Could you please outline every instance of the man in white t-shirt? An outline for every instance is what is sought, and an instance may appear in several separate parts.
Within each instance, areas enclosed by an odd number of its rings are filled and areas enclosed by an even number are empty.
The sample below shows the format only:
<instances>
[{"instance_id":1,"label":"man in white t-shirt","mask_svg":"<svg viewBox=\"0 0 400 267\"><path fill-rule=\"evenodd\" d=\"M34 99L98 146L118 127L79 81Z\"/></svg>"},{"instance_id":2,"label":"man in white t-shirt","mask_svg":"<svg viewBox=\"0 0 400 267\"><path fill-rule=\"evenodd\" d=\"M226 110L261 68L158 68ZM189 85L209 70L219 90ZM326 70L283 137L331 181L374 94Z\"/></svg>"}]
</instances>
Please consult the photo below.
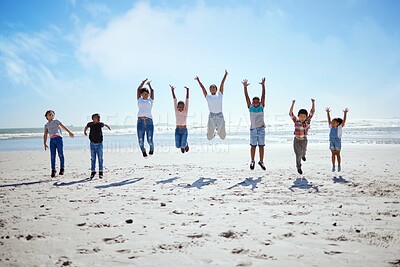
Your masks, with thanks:
<instances>
[{"instance_id":1,"label":"man in white t-shirt","mask_svg":"<svg viewBox=\"0 0 400 267\"><path fill-rule=\"evenodd\" d=\"M209 89L211 94L208 94L204 86L201 82L199 77L197 75L195 78L199 84L207 101L209 110L210 111L208 123L207 128L207 139L212 140L215 135L215 130L222 140L224 140L226 136L225 123L222 111L222 104L224 89L224 84L228 73L225 69L225 73L221 83L219 92L215 84L210 85Z\"/></svg>"}]
</instances>

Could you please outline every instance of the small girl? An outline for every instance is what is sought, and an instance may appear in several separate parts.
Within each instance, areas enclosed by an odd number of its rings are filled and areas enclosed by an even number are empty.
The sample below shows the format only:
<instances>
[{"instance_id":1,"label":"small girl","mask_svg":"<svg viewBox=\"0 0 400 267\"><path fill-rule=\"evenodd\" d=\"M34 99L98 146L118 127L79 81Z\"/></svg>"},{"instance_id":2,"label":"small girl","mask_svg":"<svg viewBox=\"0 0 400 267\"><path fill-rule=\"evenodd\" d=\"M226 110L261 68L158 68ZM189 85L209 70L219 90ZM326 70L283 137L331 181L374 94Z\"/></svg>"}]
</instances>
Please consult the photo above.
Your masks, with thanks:
<instances>
[{"instance_id":1,"label":"small girl","mask_svg":"<svg viewBox=\"0 0 400 267\"><path fill-rule=\"evenodd\" d=\"M341 170L341 158L340 153L341 149L341 145L342 129L345 125L346 120L347 116L348 108L343 109L344 115L343 120L340 118L334 118L331 122L330 111L331 111L329 107L326 109L329 127L330 127L330 136L329 134L330 142L330 148L332 155L332 172L335 172L335 161L337 157L338 165L337 171L340 172Z\"/></svg>"},{"instance_id":2,"label":"small girl","mask_svg":"<svg viewBox=\"0 0 400 267\"><path fill-rule=\"evenodd\" d=\"M189 88L185 86L186 92L186 98L185 102L181 101L177 102L176 96L174 90L176 88L171 85L170 86L174 102L174 108L175 110L176 122L175 139L176 147L181 149L181 152L184 153L189 151L189 147L187 141L188 134L188 130L186 126L187 117L188 115L189 93Z\"/></svg>"},{"instance_id":3,"label":"small girl","mask_svg":"<svg viewBox=\"0 0 400 267\"><path fill-rule=\"evenodd\" d=\"M44 147L45 151L48 148L47 143L47 136L51 137L50 138L50 142L51 164L51 177L54 178L56 173L56 167L55 169L56 161L56 150L60 160L60 170L59 175L64 175L64 161L63 146L63 142L61 128L68 132L69 136L73 138L74 134L65 126L58 120L54 119L55 113L53 110L48 110L45 114L45 116L48 121L44 127Z\"/></svg>"},{"instance_id":4,"label":"small girl","mask_svg":"<svg viewBox=\"0 0 400 267\"><path fill-rule=\"evenodd\" d=\"M148 145L150 146L149 153L151 156L154 152L154 143L153 139L154 127L152 117L152 110L154 99L154 91L151 85L151 81L147 81L147 79L142 81L137 90L138 110L137 133L139 145L143 155L143 157L147 158L147 153L144 144L144 137L146 133ZM150 91L146 88L143 87L146 82L150 89Z\"/></svg>"}]
</instances>

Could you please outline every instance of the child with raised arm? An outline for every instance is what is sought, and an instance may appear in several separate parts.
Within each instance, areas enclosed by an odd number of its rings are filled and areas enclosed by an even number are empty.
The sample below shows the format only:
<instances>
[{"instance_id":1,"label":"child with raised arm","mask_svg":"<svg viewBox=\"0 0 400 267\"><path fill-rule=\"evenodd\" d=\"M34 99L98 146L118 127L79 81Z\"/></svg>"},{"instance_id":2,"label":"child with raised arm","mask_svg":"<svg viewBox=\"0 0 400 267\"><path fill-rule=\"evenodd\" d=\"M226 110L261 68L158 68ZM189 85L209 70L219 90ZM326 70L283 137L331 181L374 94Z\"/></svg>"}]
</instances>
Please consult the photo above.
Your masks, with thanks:
<instances>
[{"instance_id":1,"label":"child with raised arm","mask_svg":"<svg viewBox=\"0 0 400 267\"><path fill-rule=\"evenodd\" d=\"M189 98L189 88L185 86L186 92L186 98L185 102L181 101L177 102L176 96L175 93L175 87L171 85L170 86L174 103L175 114L176 118L175 141L176 147L181 149L181 152L184 153L189 151L189 146L187 142L188 132L187 125L186 127L187 121L188 112Z\"/></svg>"},{"instance_id":2,"label":"child with raised arm","mask_svg":"<svg viewBox=\"0 0 400 267\"><path fill-rule=\"evenodd\" d=\"M212 140L215 136L215 130L222 140L224 140L226 136L225 124L224 117L222 111L222 105L224 90L224 85L228 72L225 70L224 76L221 82L219 92L215 84L210 85L209 89L211 94L208 94L204 86L201 82L199 77L197 75L195 78L199 84L207 101L209 110L209 117L207 127L207 139Z\"/></svg>"},{"instance_id":3,"label":"child with raised arm","mask_svg":"<svg viewBox=\"0 0 400 267\"><path fill-rule=\"evenodd\" d=\"M148 81L148 79L144 79L141 83L137 89L138 110L137 133L139 145L143 155L143 157L147 158L147 153L144 144L144 138L146 134L147 141L150 147L149 152L151 156L154 152L154 140L153 142L154 127L152 117L152 110L154 99L154 91L151 85L151 81ZM146 82L150 89L150 93L147 88L143 87Z\"/></svg>"},{"instance_id":4,"label":"child with raised arm","mask_svg":"<svg viewBox=\"0 0 400 267\"><path fill-rule=\"evenodd\" d=\"M310 129L311 119L314 114L315 110L315 100L311 99L312 103L312 107L309 115L306 109L300 109L298 113L298 119L293 113L294 105L296 100L293 100L289 113L289 115L294 123L295 128L294 135L295 135L294 140L294 150L296 157L296 164L297 170L299 174L303 174L301 167L301 160L306 161L307 139L308 130Z\"/></svg>"},{"instance_id":5,"label":"child with raised arm","mask_svg":"<svg viewBox=\"0 0 400 267\"><path fill-rule=\"evenodd\" d=\"M341 149L341 145L342 129L345 125L347 114L349 110L346 108L343 110L344 114L343 120L340 118L334 118L331 122L330 111L331 111L329 107L326 109L329 127L330 127L330 133L329 137L330 141L330 145L332 164L332 172L335 172L335 160L337 157L338 167L337 171L340 172L341 170L341 157L340 153Z\"/></svg>"},{"instance_id":6,"label":"child with raised arm","mask_svg":"<svg viewBox=\"0 0 400 267\"><path fill-rule=\"evenodd\" d=\"M84 129L84 135L87 136L87 130L90 129L89 138L90 142L91 160L91 171L90 180L94 177L96 173L95 168L96 170L96 157L98 158L99 166L99 178L102 179L103 177L103 140L102 127L107 127L110 131L111 129L109 126L100 121L100 115L97 113L92 115L92 122L87 123L86 127Z\"/></svg>"},{"instance_id":7,"label":"child with raised arm","mask_svg":"<svg viewBox=\"0 0 400 267\"><path fill-rule=\"evenodd\" d=\"M253 170L255 166L255 158L256 148L258 144L259 150L259 154L260 160L258 163L263 170L267 170L263 162L264 157L265 135L264 109L265 105L265 78L262 78L261 82L262 90L261 101L259 97L253 97L252 102L250 100L248 93L248 85L250 85L246 79L242 81L245 96L248 109L250 113L250 119L251 123L250 128L250 139L251 151L250 149L251 158L250 169Z\"/></svg>"},{"instance_id":8,"label":"child with raised arm","mask_svg":"<svg viewBox=\"0 0 400 267\"><path fill-rule=\"evenodd\" d=\"M61 128L68 132L69 136L73 138L74 134L65 126L58 120L54 118L56 113L52 110L48 110L45 114L45 116L48 121L44 127L44 137L43 135L44 143L44 147L45 151L48 148L47 143L47 136L51 137L50 138L50 144L51 166L51 177L54 178L56 174L56 151L59 157L60 163L60 170L59 175L64 175L64 165L63 142Z\"/></svg>"}]
</instances>

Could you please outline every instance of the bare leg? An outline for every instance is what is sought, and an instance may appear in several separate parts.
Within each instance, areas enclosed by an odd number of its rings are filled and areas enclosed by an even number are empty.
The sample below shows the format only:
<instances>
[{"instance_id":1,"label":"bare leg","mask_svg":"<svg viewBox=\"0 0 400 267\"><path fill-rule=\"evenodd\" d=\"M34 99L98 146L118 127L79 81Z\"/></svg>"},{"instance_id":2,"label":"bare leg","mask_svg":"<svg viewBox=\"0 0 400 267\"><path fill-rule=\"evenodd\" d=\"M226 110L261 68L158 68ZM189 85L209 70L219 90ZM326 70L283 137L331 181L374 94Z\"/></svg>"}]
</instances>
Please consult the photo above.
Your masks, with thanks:
<instances>
[{"instance_id":1,"label":"bare leg","mask_svg":"<svg viewBox=\"0 0 400 267\"><path fill-rule=\"evenodd\" d=\"M255 157L256 150L256 146L251 146L251 160L254 161Z\"/></svg>"},{"instance_id":2,"label":"bare leg","mask_svg":"<svg viewBox=\"0 0 400 267\"><path fill-rule=\"evenodd\" d=\"M263 163L264 155L264 146L259 146L259 151L260 161L262 161Z\"/></svg>"},{"instance_id":3,"label":"bare leg","mask_svg":"<svg viewBox=\"0 0 400 267\"><path fill-rule=\"evenodd\" d=\"M332 161L332 165L335 166L335 157L336 155L335 150L332 149L331 152L332 153L331 157Z\"/></svg>"},{"instance_id":4,"label":"bare leg","mask_svg":"<svg viewBox=\"0 0 400 267\"><path fill-rule=\"evenodd\" d=\"M337 150L336 153L338 164L338 166L341 166L341 159L340 150Z\"/></svg>"}]
</instances>

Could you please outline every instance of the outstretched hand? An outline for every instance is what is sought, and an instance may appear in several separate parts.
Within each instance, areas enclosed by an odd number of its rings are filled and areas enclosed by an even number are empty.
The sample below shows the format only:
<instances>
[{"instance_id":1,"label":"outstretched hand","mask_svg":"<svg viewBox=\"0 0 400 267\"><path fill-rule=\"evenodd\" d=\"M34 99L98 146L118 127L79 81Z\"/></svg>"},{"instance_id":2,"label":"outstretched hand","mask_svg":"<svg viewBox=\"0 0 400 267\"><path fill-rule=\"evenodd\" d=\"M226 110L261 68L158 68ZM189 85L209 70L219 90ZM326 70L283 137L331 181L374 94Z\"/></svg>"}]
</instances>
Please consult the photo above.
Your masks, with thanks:
<instances>
[{"instance_id":1,"label":"outstretched hand","mask_svg":"<svg viewBox=\"0 0 400 267\"><path fill-rule=\"evenodd\" d=\"M349 112L349 110L350 109L346 108L342 111L345 113Z\"/></svg>"},{"instance_id":2,"label":"outstretched hand","mask_svg":"<svg viewBox=\"0 0 400 267\"><path fill-rule=\"evenodd\" d=\"M324 110L328 113L331 111L329 107L328 107Z\"/></svg>"},{"instance_id":3,"label":"outstretched hand","mask_svg":"<svg viewBox=\"0 0 400 267\"><path fill-rule=\"evenodd\" d=\"M194 80L200 81L198 80L200 80L198 76L195 76Z\"/></svg>"},{"instance_id":4,"label":"outstretched hand","mask_svg":"<svg viewBox=\"0 0 400 267\"><path fill-rule=\"evenodd\" d=\"M244 79L242 82L243 86L246 87L250 85L250 84L247 79Z\"/></svg>"},{"instance_id":5,"label":"outstretched hand","mask_svg":"<svg viewBox=\"0 0 400 267\"><path fill-rule=\"evenodd\" d=\"M292 104L295 104L296 100L292 100Z\"/></svg>"},{"instance_id":6,"label":"outstretched hand","mask_svg":"<svg viewBox=\"0 0 400 267\"><path fill-rule=\"evenodd\" d=\"M149 81L148 80L146 84L149 85L151 85L149 84L153 81L150 80ZM147 79L146 78L146 80L147 80Z\"/></svg>"},{"instance_id":7,"label":"outstretched hand","mask_svg":"<svg viewBox=\"0 0 400 267\"><path fill-rule=\"evenodd\" d=\"M187 90L188 90L190 89L186 86L183 87Z\"/></svg>"},{"instance_id":8,"label":"outstretched hand","mask_svg":"<svg viewBox=\"0 0 400 267\"><path fill-rule=\"evenodd\" d=\"M264 76L261 81L262 82L258 82L260 83L258 84L265 85L266 78Z\"/></svg>"},{"instance_id":9,"label":"outstretched hand","mask_svg":"<svg viewBox=\"0 0 400 267\"><path fill-rule=\"evenodd\" d=\"M228 74L228 72L225 68L225 74L223 75L227 76Z\"/></svg>"},{"instance_id":10,"label":"outstretched hand","mask_svg":"<svg viewBox=\"0 0 400 267\"><path fill-rule=\"evenodd\" d=\"M176 88L172 85L169 85L172 91Z\"/></svg>"},{"instance_id":11,"label":"outstretched hand","mask_svg":"<svg viewBox=\"0 0 400 267\"><path fill-rule=\"evenodd\" d=\"M315 102L315 99L311 99L312 102Z\"/></svg>"}]
</instances>

